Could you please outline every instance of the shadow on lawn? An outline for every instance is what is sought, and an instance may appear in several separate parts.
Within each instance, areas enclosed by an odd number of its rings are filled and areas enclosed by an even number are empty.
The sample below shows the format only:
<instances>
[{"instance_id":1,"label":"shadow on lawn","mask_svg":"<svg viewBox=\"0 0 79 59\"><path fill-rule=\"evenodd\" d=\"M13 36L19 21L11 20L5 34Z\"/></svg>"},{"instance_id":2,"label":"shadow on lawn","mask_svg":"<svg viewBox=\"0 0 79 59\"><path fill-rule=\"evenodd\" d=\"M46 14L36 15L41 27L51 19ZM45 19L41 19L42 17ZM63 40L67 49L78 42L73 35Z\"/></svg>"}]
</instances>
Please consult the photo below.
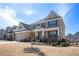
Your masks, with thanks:
<instances>
[{"instance_id":1,"label":"shadow on lawn","mask_svg":"<svg viewBox=\"0 0 79 59\"><path fill-rule=\"evenodd\" d=\"M44 56L46 55L42 52L41 52L39 48L33 47L34 48L29 47L28 48L24 48L24 53L35 53L39 56Z\"/></svg>"}]
</instances>

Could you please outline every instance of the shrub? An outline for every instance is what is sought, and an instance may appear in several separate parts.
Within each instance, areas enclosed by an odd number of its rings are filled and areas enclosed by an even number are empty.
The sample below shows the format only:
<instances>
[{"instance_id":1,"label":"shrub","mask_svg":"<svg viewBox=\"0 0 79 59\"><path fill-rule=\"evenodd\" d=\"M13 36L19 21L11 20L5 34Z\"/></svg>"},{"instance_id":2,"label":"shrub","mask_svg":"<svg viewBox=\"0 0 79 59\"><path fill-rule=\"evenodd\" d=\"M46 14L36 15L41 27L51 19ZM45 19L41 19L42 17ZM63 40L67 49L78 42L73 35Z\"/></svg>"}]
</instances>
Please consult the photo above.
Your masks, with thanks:
<instances>
[{"instance_id":1,"label":"shrub","mask_svg":"<svg viewBox=\"0 0 79 59\"><path fill-rule=\"evenodd\" d=\"M78 45L78 43L75 44Z\"/></svg>"},{"instance_id":2,"label":"shrub","mask_svg":"<svg viewBox=\"0 0 79 59\"><path fill-rule=\"evenodd\" d=\"M70 42L70 40L64 38L59 41L63 42Z\"/></svg>"},{"instance_id":3,"label":"shrub","mask_svg":"<svg viewBox=\"0 0 79 59\"><path fill-rule=\"evenodd\" d=\"M59 41L56 40L54 39L50 42L52 46L54 46L59 45Z\"/></svg>"},{"instance_id":4,"label":"shrub","mask_svg":"<svg viewBox=\"0 0 79 59\"><path fill-rule=\"evenodd\" d=\"M70 45L70 41L66 39L61 39L60 44L60 46L69 46Z\"/></svg>"},{"instance_id":5,"label":"shrub","mask_svg":"<svg viewBox=\"0 0 79 59\"><path fill-rule=\"evenodd\" d=\"M69 46L70 45L70 41L66 39L63 39L59 40L52 40L51 43L52 46Z\"/></svg>"},{"instance_id":6,"label":"shrub","mask_svg":"<svg viewBox=\"0 0 79 59\"><path fill-rule=\"evenodd\" d=\"M56 42L52 42L51 44L52 46L56 46L58 44Z\"/></svg>"},{"instance_id":7,"label":"shrub","mask_svg":"<svg viewBox=\"0 0 79 59\"><path fill-rule=\"evenodd\" d=\"M31 39L27 38L20 40L22 42L31 42Z\"/></svg>"},{"instance_id":8,"label":"shrub","mask_svg":"<svg viewBox=\"0 0 79 59\"><path fill-rule=\"evenodd\" d=\"M67 46L67 43L66 42L62 42L61 41L60 46Z\"/></svg>"},{"instance_id":9,"label":"shrub","mask_svg":"<svg viewBox=\"0 0 79 59\"><path fill-rule=\"evenodd\" d=\"M35 39L32 39L33 42L35 42Z\"/></svg>"}]
</instances>

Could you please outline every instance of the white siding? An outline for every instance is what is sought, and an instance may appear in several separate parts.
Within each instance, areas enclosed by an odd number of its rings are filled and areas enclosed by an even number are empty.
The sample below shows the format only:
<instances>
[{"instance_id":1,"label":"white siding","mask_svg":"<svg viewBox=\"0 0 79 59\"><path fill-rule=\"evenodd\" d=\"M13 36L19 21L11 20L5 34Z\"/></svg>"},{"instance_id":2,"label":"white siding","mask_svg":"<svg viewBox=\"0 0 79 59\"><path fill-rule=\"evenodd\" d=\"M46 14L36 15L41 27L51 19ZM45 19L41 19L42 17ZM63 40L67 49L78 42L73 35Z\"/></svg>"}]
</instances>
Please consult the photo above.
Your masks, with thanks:
<instances>
[{"instance_id":1,"label":"white siding","mask_svg":"<svg viewBox=\"0 0 79 59\"><path fill-rule=\"evenodd\" d=\"M17 35L16 36L16 40L20 41L21 40L26 38L25 34L19 34Z\"/></svg>"}]
</instances>

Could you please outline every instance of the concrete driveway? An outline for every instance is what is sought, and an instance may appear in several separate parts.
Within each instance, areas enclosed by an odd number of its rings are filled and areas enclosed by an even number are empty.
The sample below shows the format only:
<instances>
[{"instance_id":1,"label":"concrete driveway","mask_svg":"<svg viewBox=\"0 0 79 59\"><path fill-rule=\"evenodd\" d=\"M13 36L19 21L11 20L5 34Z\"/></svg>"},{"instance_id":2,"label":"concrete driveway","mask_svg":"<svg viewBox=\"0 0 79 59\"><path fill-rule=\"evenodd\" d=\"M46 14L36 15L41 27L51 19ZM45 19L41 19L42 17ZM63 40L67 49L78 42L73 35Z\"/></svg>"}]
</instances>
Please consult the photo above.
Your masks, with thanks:
<instances>
[{"instance_id":1,"label":"concrete driveway","mask_svg":"<svg viewBox=\"0 0 79 59\"><path fill-rule=\"evenodd\" d=\"M6 44L15 43L19 43L16 41L12 41L0 40L0 44Z\"/></svg>"}]
</instances>

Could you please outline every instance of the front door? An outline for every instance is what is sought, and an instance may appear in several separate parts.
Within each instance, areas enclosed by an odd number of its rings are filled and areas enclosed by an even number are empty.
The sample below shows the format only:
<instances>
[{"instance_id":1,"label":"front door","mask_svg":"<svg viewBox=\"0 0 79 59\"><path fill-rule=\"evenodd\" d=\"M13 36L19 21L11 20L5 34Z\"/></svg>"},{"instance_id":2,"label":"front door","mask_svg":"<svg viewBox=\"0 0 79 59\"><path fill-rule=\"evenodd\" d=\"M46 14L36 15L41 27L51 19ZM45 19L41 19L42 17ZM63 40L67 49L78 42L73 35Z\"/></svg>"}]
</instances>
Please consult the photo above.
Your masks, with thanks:
<instances>
[{"instance_id":1,"label":"front door","mask_svg":"<svg viewBox=\"0 0 79 59\"><path fill-rule=\"evenodd\" d=\"M42 31L38 31L37 41L38 40L39 42L42 38Z\"/></svg>"}]
</instances>

